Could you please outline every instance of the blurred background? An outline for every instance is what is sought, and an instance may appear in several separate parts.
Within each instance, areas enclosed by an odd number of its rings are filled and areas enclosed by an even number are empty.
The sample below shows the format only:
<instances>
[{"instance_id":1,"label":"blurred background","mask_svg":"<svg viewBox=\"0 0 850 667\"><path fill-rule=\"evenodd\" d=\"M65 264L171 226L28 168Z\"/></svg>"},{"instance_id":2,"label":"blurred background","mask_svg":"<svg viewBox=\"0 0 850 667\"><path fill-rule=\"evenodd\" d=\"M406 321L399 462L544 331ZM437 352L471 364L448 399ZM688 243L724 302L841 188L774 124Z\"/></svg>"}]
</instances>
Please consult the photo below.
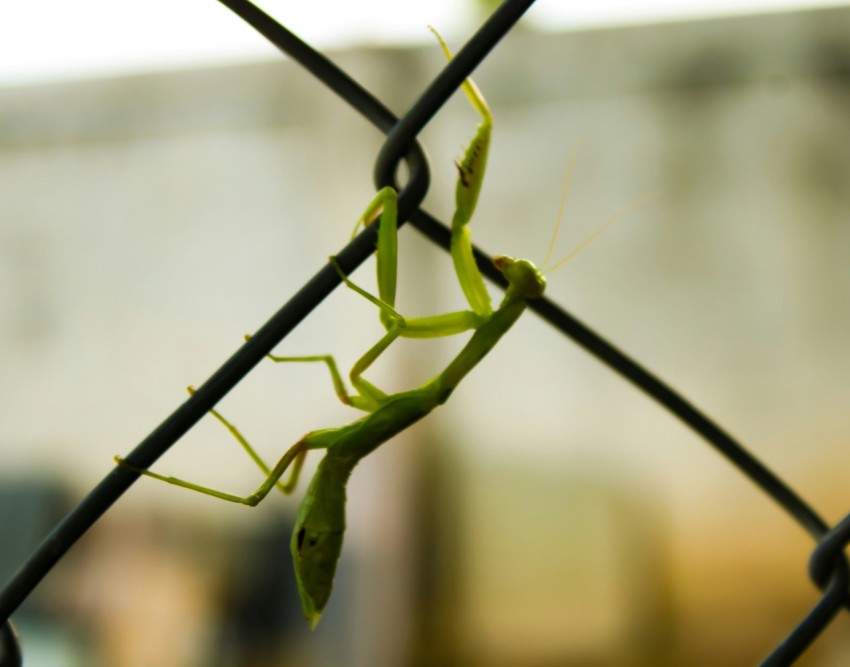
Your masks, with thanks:
<instances>
[{"instance_id":1,"label":"blurred background","mask_svg":"<svg viewBox=\"0 0 850 667\"><path fill-rule=\"evenodd\" d=\"M333 597L315 633L301 617L287 542L304 483L294 497L273 496L253 510L145 479L136 484L66 556L17 614L27 665L164 666L640 666L756 665L819 599L805 572L812 541L795 523L689 430L530 313L469 377L444 407L363 461L350 482L346 542ZM0 353L0 581L6 581L55 523L111 469L113 454L125 454L185 398L185 385L201 383L345 242L372 193L371 168L383 137L218 3L184 3L179 11L149 2L134 14L90 2L59 7L7 5L0 14ZM548 278L550 296L715 417L832 523L850 511L850 261L850 6L822 8L749 3L659 5L594 3L596 14L541 0L474 73L495 115L494 141L472 235L484 250L542 260L555 222L570 150L581 149L556 256L565 254L613 213L650 190L661 193ZM265 8L313 43L400 114L444 64L424 25L434 23L456 49L484 18L486 6L448 2L406 6L277 1ZM337 402L324 367L260 365L219 407L271 461L308 430L345 423L358 415ZM285 355L332 353L346 370L382 333L373 306L340 289L277 349ZM252 492L261 476L218 423L207 418L158 463L157 470L236 493ZM399 310L411 316L464 307L449 259L410 228L401 234ZM424 130L434 180L424 207L445 221L452 213L456 157L479 120L460 94ZM368 376L387 391L412 387L438 372L465 341L398 341ZM841 615L798 664L831 667L850 662L850 623ZM371 289L375 267L369 263L354 278Z\"/></svg>"}]
</instances>

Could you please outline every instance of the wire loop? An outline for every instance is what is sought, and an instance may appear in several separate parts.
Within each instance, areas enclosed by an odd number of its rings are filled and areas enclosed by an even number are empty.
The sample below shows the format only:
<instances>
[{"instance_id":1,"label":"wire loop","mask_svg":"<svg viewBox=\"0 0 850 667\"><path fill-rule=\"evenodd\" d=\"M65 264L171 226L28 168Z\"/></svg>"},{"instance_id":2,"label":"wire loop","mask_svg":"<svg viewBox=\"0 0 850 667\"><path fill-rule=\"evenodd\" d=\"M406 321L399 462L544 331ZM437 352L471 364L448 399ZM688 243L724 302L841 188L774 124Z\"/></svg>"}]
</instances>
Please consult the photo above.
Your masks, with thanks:
<instances>
[{"instance_id":1,"label":"wire loop","mask_svg":"<svg viewBox=\"0 0 850 667\"><path fill-rule=\"evenodd\" d=\"M833 581L837 570L844 569L846 573L847 562L844 556L844 550L850 542L850 515L847 515L834 527L823 535L810 557L809 566L809 575L813 582L822 590Z\"/></svg>"},{"instance_id":2,"label":"wire loop","mask_svg":"<svg viewBox=\"0 0 850 667\"><path fill-rule=\"evenodd\" d=\"M0 630L0 667L21 667L23 662L20 643L20 639L11 621L6 620Z\"/></svg>"}]
</instances>

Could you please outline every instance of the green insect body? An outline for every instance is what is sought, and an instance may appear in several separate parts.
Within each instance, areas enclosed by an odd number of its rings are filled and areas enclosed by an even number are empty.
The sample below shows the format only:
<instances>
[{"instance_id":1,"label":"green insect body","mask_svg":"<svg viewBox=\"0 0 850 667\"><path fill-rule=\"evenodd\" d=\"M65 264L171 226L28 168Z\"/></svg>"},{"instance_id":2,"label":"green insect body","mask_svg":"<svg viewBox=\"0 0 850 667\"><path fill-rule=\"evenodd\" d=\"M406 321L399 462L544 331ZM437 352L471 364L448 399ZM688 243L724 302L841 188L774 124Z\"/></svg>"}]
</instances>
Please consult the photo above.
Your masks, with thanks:
<instances>
[{"instance_id":1,"label":"green insect body","mask_svg":"<svg viewBox=\"0 0 850 667\"><path fill-rule=\"evenodd\" d=\"M418 389L391 395L378 409L357 421L337 429L327 429L307 434L300 443L305 449L326 448L327 452L318 467L298 511L291 543L291 551L304 613L314 628L330 596L337 562L341 552L345 523L346 484L353 469L362 458L446 401L459 382L489 351L525 310L526 301L508 293L502 304L475 332L468 343L442 373ZM497 265L502 264L506 272L517 272L527 279L537 294L542 294L543 286L535 280L535 270L529 262L522 263L506 258L497 258ZM331 445L317 444L329 440Z\"/></svg>"},{"instance_id":2,"label":"green insect body","mask_svg":"<svg viewBox=\"0 0 850 667\"><path fill-rule=\"evenodd\" d=\"M452 222L451 252L457 278L471 309L422 318L405 318L395 310L397 259L396 192L391 188L381 189L357 224L365 224L380 213L377 249L378 296L373 296L350 281L330 258L348 287L378 306L386 334L355 363L349 375L355 392L349 395L332 356L288 357L268 356L275 362L319 362L328 365L339 400L369 414L345 426L310 432L288 450L273 468L264 463L240 432L217 411L211 411L266 474L266 480L250 496L238 496L146 470L135 470L151 477L233 502L255 506L275 487L287 494L293 491L306 453L310 450L326 450L298 510L291 546L297 583L304 613L314 628L330 597L345 530L346 484L354 468L362 458L446 401L459 383L495 345L523 313L529 300L542 296L546 279L530 261L501 256L493 260L509 284L499 308L493 310L482 276L474 260L468 224L474 211L484 175L492 121L486 102L470 80L463 83L464 92L483 119L461 162L457 164L456 210ZM463 348L441 373L416 389L388 395L362 377L363 372L397 339L449 336L472 330L472 336ZM279 480L291 466L290 478L285 484ZM448 58L452 57L444 42L437 36ZM115 457L119 464L129 467L122 459Z\"/></svg>"},{"instance_id":3,"label":"green insect body","mask_svg":"<svg viewBox=\"0 0 850 667\"><path fill-rule=\"evenodd\" d=\"M342 549L345 521L346 484L356 462L348 458L328 453L319 464L298 511L290 547L303 610L312 627L316 625L331 594L336 567Z\"/></svg>"},{"instance_id":4,"label":"green insect body","mask_svg":"<svg viewBox=\"0 0 850 667\"><path fill-rule=\"evenodd\" d=\"M335 429L327 429L308 434L301 441L304 447L311 448L314 442L329 438L332 442L314 474L297 514L290 547L303 611L313 627L317 624L331 593L337 563L341 552L345 525L346 485L353 469L361 459L408 426L423 417L437 405L435 391L415 390L391 396L386 403L369 415L348 425Z\"/></svg>"}]
</instances>

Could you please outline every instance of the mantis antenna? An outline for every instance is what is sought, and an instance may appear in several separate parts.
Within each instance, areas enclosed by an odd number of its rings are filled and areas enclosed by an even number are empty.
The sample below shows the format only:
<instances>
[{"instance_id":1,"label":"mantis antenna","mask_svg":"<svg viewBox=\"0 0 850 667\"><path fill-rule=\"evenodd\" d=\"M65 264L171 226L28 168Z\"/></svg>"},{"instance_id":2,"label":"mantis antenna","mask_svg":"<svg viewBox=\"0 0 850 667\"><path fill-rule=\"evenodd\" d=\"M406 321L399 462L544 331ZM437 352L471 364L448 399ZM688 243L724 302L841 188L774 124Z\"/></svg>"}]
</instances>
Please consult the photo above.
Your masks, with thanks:
<instances>
[{"instance_id":1,"label":"mantis antenna","mask_svg":"<svg viewBox=\"0 0 850 667\"><path fill-rule=\"evenodd\" d=\"M552 256L563 218L566 204L572 181L575 167L578 158L579 146L577 143L571 151L561 197L556 221L553 232L545 258L542 264L545 268Z\"/></svg>"},{"instance_id":2,"label":"mantis antenna","mask_svg":"<svg viewBox=\"0 0 850 667\"><path fill-rule=\"evenodd\" d=\"M611 226L623 218L659 196L658 191L651 191L641 195L634 199L604 222L591 234L580 243L570 252L559 260L552 266L541 270L541 273L546 274L560 267L575 256L589 245L598 237ZM547 255L547 263L551 252L551 246L550 251ZM571 172L568 178L571 178Z\"/></svg>"}]
</instances>

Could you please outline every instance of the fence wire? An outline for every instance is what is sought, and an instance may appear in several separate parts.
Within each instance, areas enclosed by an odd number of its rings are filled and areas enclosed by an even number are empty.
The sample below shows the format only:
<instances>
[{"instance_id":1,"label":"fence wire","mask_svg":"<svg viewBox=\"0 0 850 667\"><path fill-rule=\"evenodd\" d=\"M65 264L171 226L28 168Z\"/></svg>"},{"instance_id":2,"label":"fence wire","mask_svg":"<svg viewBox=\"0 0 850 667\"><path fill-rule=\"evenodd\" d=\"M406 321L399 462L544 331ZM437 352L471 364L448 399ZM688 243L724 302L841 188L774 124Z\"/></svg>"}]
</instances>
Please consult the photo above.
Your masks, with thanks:
<instances>
[{"instance_id":1,"label":"fence wire","mask_svg":"<svg viewBox=\"0 0 850 667\"><path fill-rule=\"evenodd\" d=\"M431 180L425 154L417 142L418 134L466 78L507 33L535 0L506 0L447 65L400 119L341 69L247 0L219 0L353 107L388 137L377 156L374 172L375 186L397 185L394 175L403 160L410 175L399 196L399 226L407 221L434 243L448 251L450 236L448 227L420 208ZM823 592L821 599L777 647L761 662L762 667L779 667L793 664L833 619L842 605L850 609L850 570L844 550L850 539L850 515L831 528L806 502L735 439L681 395L546 297L529 302L529 307L588 352L668 409L777 503L814 538L816 545L809 562L809 577ZM190 397L147 436L125 459L135 468L148 468L189 430L341 283L339 275L329 264L324 266ZM22 665L20 642L9 618L70 548L140 476L126 467L116 467L60 522L0 592L0 667ZM345 274L351 274L374 250L377 233L376 220L335 255ZM506 286L503 276L493 266L490 254L473 248L481 272L500 287Z\"/></svg>"}]
</instances>

